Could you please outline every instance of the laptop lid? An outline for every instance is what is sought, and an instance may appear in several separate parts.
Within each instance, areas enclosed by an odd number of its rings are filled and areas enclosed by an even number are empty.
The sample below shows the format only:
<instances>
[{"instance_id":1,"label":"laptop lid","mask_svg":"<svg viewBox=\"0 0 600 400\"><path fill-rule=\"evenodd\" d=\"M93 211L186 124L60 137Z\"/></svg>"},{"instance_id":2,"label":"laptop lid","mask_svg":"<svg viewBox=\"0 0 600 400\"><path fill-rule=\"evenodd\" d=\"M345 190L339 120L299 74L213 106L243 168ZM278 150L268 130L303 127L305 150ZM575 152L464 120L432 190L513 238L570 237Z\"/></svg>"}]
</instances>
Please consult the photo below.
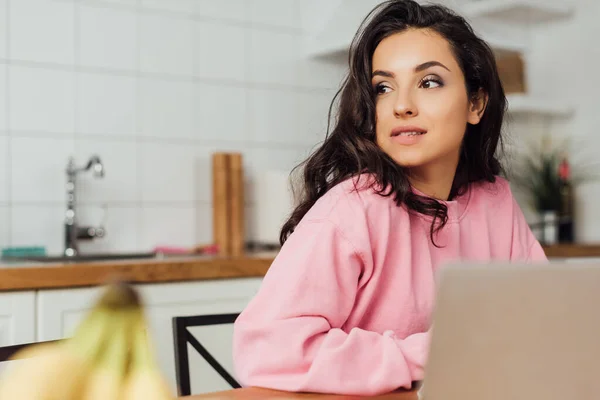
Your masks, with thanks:
<instances>
[{"instance_id":1,"label":"laptop lid","mask_svg":"<svg viewBox=\"0 0 600 400\"><path fill-rule=\"evenodd\" d=\"M422 392L425 400L526 400L600 399L600 261L595 263L522 265L492 264L451 265L443 269L438 277L438 289L434 313L431 345Z\"/></svg>"}]
</instances>

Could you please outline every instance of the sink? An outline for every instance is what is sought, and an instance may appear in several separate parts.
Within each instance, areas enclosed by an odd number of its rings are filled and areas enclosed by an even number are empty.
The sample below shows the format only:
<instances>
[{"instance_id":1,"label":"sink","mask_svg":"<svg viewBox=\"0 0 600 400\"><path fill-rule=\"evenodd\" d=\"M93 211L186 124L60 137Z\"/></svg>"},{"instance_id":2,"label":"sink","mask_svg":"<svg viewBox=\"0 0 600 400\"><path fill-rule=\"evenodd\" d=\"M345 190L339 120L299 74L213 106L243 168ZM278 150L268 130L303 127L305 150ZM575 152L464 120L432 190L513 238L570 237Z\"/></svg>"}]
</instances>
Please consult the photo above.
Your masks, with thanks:
<instances>
[{"instance_id":1,"label":"sink","mask_svg":"<svg viewBox=\"0 0 600 400\"><path fill-rule=\"evenodd\" d=\"M20 260L53 263L69 263L84 262L99 261L120 260L143 259L155 258L157 254L153 252L148 252L144 253L109 253L87 254L81 254L74 256L54 255L23 257L19 258Z\"/></svg>"}]
</instances>

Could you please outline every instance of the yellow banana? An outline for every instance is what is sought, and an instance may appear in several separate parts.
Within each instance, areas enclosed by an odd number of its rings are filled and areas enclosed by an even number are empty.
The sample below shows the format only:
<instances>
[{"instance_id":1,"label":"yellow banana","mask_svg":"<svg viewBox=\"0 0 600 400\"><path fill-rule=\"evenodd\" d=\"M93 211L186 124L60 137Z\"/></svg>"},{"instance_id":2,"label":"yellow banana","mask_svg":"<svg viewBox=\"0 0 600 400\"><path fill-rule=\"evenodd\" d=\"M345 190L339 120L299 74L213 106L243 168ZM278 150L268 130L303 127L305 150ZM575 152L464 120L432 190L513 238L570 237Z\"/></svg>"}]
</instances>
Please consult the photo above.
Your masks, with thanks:
<instances>
[{"instance_id":1,"label":"yellow banana","mask_svg":"<svg viewBox=\"0 0 600 400\"><path fill-rule=\"evenodd\" d=\"M7 371L0 380L0 400L72 400L79 399L86 377L90 369L92 359L99 349L105 334L102 328L106 325L106 321L109 316L105 313L96 312L89 316L79 328L76 336L61 343L33 345L18 353L13 357Z\"/></svg>"},{"instance_id":2,"label":"yellow banana","mask_svg":"<svg viewBox=\"0 0 600 400\"><path fill-rule=\"evenodd\" d=\"M146 332L146 325L144 316L141 310L137 314L132 335L132 350L131 367L126 381L122 399L127 400L174 400L175 398L168 386L157 365L154 354L151 349L151 344Z\"/></svg>"},{"instance_id":3,"label":"yellow banana","mask_svg":"<svg viewBox=\"0 0 600 400\"><path fill-rule=\"evenodd\" d=\"M9 369L0 384L0 399L5 400L21 399L26 400L51 399L50 394L53 393L63 399L75 399L84 370L80 359L71 355L64 346L55 346L51 347L41 348L36 352L30 351L34 358L18 361L11 361L18 365L9 365Z\"/></svg>"},{"instance_id":4,"label":"yellow banana","mask_svg":"<svg viewBox=\"0 0 600 400\"><path fill-rule=\"evenodd\" d=\"M108 287L93 308L76 329L72 337L59 343L34 345L16 354L7 371L0 376L0 400L171 400L175 399L159 369L146 334L146 322L140 300L136 291L130 286L123 284L115 284Z\"/></svg>"},{"instance_id":5,"label":"yellow banana","mask_svg":"<svg viewBox=\"0 0 600 400\"><path fill-rule=\"evenodd\" d=\"M123 382L128 366L129 360L128 347L129 349L128 336L128 329L130 325L128 319L131 313L126 310L122 310L114 313L108 327L111 333L88 378L81 400L119 400L121 395Z\"/></svg>"}]
</instances>

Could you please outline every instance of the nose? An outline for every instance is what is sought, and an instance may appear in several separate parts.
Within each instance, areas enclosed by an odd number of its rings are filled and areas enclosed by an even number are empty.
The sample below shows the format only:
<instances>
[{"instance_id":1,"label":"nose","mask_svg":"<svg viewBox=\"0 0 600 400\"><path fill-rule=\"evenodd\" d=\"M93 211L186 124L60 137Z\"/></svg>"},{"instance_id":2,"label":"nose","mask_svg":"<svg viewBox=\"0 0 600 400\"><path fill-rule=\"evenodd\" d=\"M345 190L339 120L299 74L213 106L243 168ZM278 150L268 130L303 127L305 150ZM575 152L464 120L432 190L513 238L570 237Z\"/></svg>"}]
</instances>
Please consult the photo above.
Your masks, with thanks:
<instances>
[{"instance_id":1,"label":"nose","mask_svg":"<svg viewBox=\"0 0 600 400\"><path fill-rule=\"evenodd\" d=\"M415 117L418 113L418 111L412 95L409 93L400 93L398 90L398 94L394 106L394 115L398 118Z\"/></svg>"}]
</instances>

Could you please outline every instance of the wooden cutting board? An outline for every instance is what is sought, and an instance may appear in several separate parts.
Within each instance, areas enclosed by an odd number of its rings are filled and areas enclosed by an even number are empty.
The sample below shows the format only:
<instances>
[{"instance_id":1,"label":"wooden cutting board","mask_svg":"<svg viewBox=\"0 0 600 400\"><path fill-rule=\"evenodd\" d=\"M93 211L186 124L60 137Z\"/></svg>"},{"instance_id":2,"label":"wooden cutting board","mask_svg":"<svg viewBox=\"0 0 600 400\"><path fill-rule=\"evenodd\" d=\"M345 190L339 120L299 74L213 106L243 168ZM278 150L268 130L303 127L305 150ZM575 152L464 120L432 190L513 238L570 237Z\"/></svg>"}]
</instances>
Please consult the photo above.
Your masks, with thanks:
<instances>
[{"instance_id":1,"label":"wooden cutting board","mask_svg":"<svg viewBox=\"0 0 600 400\"><path fill-rule=\"evenodd\" d=\"M212 156L213 204L213 240L219 249L219 255L226 256L242 256L245 248L245 211L244 207L245 201L245 178L243 164L243 157L241 153L216 152Z\"/></svg>"}]
</instances>

